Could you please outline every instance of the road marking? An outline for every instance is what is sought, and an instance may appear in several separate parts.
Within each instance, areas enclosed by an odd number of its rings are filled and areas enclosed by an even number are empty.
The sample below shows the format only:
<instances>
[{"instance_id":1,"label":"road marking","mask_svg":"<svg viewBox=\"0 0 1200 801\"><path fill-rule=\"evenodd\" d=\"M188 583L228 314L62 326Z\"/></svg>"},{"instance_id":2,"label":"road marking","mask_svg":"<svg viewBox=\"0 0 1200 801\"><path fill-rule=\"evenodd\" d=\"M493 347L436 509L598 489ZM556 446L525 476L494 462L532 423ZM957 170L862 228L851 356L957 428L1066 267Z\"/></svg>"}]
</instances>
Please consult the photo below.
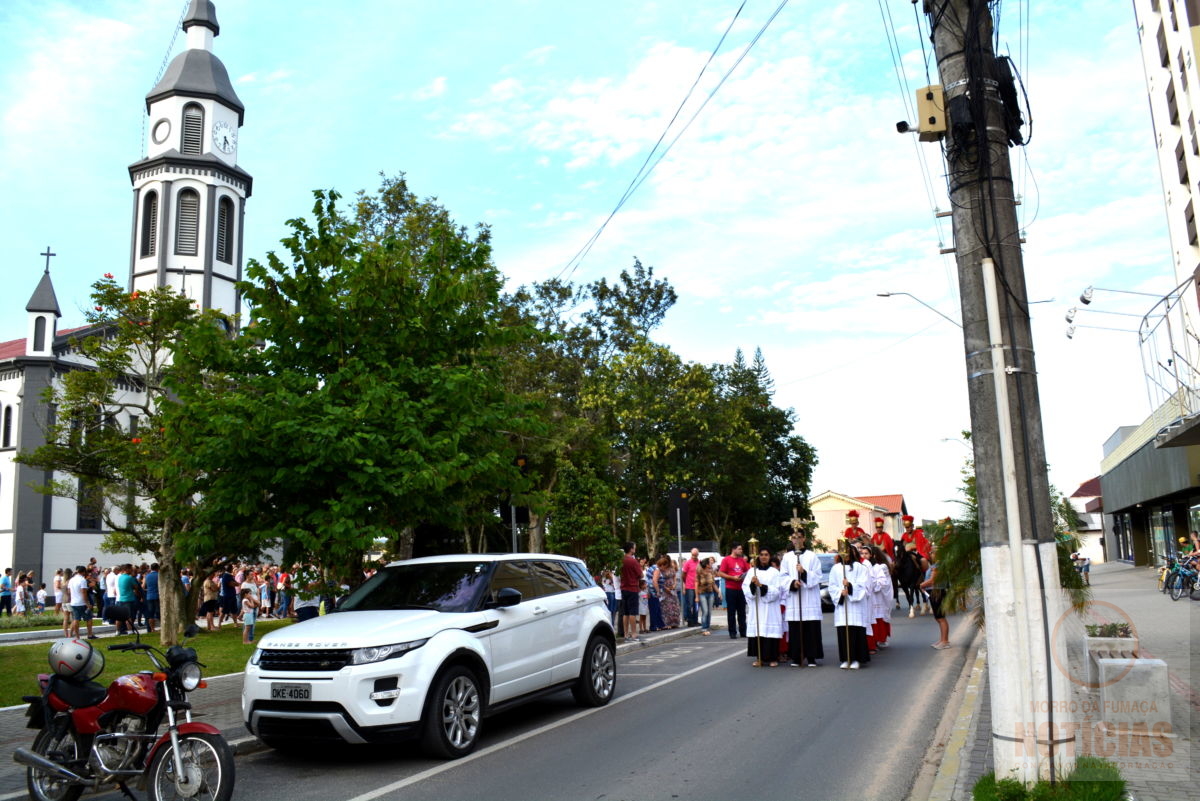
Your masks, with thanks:
<instances>
[{"instance_id":1,"label":"road marking","mask_svg":"<svg viewBox=\"0 0 1200 801\"><path fill-rule=\"evenodd\" d=\"M555 722L477 751L461 759L451 761L372 791L354 797L346 801L371 801L456 767L501 750L619 704L670 683L734 658L743 656L739 649L733 653L696 667L613 700L606 706L587 709Z\"/></svg>"}]
</instances>

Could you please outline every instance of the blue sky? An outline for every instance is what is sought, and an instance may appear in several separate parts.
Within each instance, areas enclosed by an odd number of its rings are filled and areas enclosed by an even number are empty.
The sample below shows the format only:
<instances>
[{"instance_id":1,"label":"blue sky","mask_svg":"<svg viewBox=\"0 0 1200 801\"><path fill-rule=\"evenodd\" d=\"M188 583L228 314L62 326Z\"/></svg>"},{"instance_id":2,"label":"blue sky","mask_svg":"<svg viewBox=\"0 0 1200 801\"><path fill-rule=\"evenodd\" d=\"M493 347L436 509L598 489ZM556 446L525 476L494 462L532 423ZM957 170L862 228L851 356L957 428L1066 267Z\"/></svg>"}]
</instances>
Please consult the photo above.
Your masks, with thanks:
<instances>
[{"instance_id":1,"label":"blue sky","mask_svg":"<svg viewBox=\"0 0 1200 801\"><path fill-rule=\"evenodd\" d=\"M940 150L895 133L894 123L907 116L877 3L814 3L792 0L572 275L581 282L615 274L637 257L674 283L681 297L659 336L690 361L728 361L736 348L762 348L778 385L777 403L797 409L798 431L819 449L814 491L906 495L911 513L929 518L952 514L964 448L950 439L969 426L960 330L905 297L878 298L879 291L907 292L958 318L955 265L937 249L950 243L950 225L931 211L946 206ZM379 172L406 171L413 191L438 197L462 223L492 225L497 263L514 284L556 276L613 208L740 3L513 0L497 2L305 2L218 0L221 34L214 43L247 110L237 155L256 183L247 208L246 257L277 248L287 219L308 212L314 188L373 189ZM1135 335L1082 329L1068 342L1063 315L1085 285L1167 292L1174 284L1135 24L1129 4L1005 3L999 41L1022 68L1033 110L1033 139L1026 151L1014 151L1030 298L1056 300L1037 307L1034 329L1051 480L1066 492L1098 473L1102 443L1118 425L1139 423L1149 411ZM0 181L6 190L0 253L5 279L0 340L24 336L24 304L37 282L47 243L59 254L51 266L66 326L80 324L91 280L128 271L131 203L127 166L144 155L144 95L154 83L183 5L179 2L5 2L0 4ZM778 4L776 0L749 0L682 120L711 89ZM926 84L922 49L909 0L887 0L911 90ZM1142 313L1145 299L1102 294L1104 308ZM1112 326L1112 319L1080 317L1079 323Z\"/></svg>"}]
</instances>

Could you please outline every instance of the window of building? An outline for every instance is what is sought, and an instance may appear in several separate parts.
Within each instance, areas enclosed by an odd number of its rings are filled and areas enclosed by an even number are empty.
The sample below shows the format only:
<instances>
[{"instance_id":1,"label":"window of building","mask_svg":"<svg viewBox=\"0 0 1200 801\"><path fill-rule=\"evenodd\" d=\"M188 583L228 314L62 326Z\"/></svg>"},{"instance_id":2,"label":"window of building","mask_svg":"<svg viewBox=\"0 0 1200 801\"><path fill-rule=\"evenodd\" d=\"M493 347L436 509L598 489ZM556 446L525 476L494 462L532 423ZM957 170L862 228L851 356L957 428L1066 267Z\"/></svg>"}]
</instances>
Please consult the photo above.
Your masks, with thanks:
<instances>
[{"instance_id":1,"label":"window of building","mask_svg":"<svg viewBox=\"0 0 1200 801\"><path fill-rule=\"evenodd\" d=\"M198 239L199 223L200 195L192 189L184 189L179 193L176 232L175 255L196 256Z\"/></svg>"},{"instance_id":2,"label":"window of building","mask_svg":"<svg viewBox=\"0 0 1200 801\"><path fill-rule=\"evenodd\" d=\"M150 257L156 255L157 230L158 218L158 192L151 191L146 194L143 201L141 238L140 253L142 257Z\"/></svg>"},{"instance_id":3,"label":"window of building","mask_svg":"<svg viewBox=\"0 0 1200 801\"><path fill-rule=\"evenodd\" d=\"M1169 65L1169 55L1165 31L1165 24L1160 20L1157 36L1157 40L1160 56L1160 62L1162 67L1167 68Z\"/></svg>"},{"instance_id":4,"label":"window of building","mask_svg":"<svg viewBox=\"0 0 1200 801\"><path fill-rule=\"evenodd\" d=\"M5 406L3 413L3 421L2 438L0 441L5 448L12 447L13 443L12 432L13 410L13 406Z\"/></svg>"},{"instance_id":5,"label":"window of building","mask_svg":"<svg viewBox=\"0 0 1200 801\"><path fill-rule=\"evenodd\" d=\"M222 197L218 204L217 225L216 260L232 265L232 254L233 234L232 230L233 218L233 202L227 197Z\"/></svg>"},{"instance_id":6,"label":"window of building","mask_svg":"<svg viewBox=\"0 0 1200 801\"><path fill-rule=\"evenodd\" d=\"M182 143L181 152L185 154L198 155L202 152L203 136L204 114L202 107L195 104L190 104L183 109Z\"/></svg>"},{"instance_id":7,"label":"window of building","mask_svg":"<svg viewBox=\"0 0 1200 801\"><path fill-rule=\"evenodd\" d=\"M34 342L33 349L38 352L43 351L46 347L46 318L43 316L39 316L35 319L34 328Z\"/></svg>"},{"instance_id":8,"label":"window of building","mask_svg":"<svg viewBox=\"0 0 1200 801\"><path fill-rule=\"evenodd\" d=\"M1180 85L1183 91L1186 92L1188 87L1187 72L1187 63L1185 62L1183 50L1181 48L1177 55L1178 66L1180 81Z\"/></svg>"},{"instance_id":9,"label":"window of building","mask_svg":"<svg viewBox=\"0 0 1200 801\"><path fill-rule=\"evenodd\" d=\"M78 486L77 507L77 530L99 530L101 526L101 494L94 484L81 479Z\"/></svg>"},{"instance_id":10,"label":"window of building","mask_svg":"<svg viewBox=\"0 0 1200 801\"><path fill-rule=\"evenodd\" d=\"M1200 237L1198 237L1194 208L1194 200L1189 200L1184 213L1186 226L1190 244L1195 245L1200 244Z\"/></svg>"},{"instance_id":11,"label":"window of building","mask_svg":"<svg viewBox=\"0 0 1200 801\"><path fill-rule=\"evenodd\" d=\"M1189 183L1186 159L1186 152L1183 138L1181 137L1177 143L1175 152L1179 182L1186 187Z\"/></svg>"},{"instance_id":12,"label":"window of building","mask_svg":"<svg viewBox=\"0 0 1200 801\"><path fill-rule=\"evenodd\" d=\"M1180 120L1176 95L1176 91L1173 82L1168 82L1166 93L1167 106L1169 115L1169 120L1172 125L1179 125Z\"/></svg>"}]
</instances>

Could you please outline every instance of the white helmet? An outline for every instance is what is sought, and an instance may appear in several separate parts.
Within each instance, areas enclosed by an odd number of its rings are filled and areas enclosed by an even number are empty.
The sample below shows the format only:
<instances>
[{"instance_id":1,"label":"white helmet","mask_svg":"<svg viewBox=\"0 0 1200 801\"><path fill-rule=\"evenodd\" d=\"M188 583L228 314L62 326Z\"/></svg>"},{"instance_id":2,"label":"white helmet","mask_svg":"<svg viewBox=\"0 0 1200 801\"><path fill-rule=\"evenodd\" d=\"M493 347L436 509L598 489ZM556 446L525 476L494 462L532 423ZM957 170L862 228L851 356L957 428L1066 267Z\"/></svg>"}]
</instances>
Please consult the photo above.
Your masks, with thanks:
<instances>
[{"instance_id":1,"label":"white helmet","mask_svg":"<svg viewBox=\"0 0 1200 801\"><path fill-rule=\"evenodd\" d=\"M50 667L58 676L84 681L92 681L104 670L104 658L102 652L93 648L86 640L67 638L60 638L53 643L49 651L48 658Z\"/></svg>"}]
</instances>

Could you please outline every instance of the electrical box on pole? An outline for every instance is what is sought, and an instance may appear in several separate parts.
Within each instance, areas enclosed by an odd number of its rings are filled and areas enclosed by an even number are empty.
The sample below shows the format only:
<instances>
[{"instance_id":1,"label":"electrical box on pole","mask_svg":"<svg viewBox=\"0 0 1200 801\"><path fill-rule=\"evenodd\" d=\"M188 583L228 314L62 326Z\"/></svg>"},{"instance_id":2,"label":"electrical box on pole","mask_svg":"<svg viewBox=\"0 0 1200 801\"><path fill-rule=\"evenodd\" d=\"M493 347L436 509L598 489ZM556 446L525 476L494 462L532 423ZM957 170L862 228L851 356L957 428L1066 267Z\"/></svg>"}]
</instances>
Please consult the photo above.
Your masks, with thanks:
<instances>
[{"instance_id":1,"label":"electrical box on pole","mask_svg":"<svg viewBox=\"0 0 1200 801\"><path fill-rule=\"evenodd\" d=\"M945 135L947 129L945 103L945 97L942 86L936 84L920 88L916 93L916 106L918 117L918 139L923 142L933 142L942 139Z\"/></svg>"}]
</instances>

